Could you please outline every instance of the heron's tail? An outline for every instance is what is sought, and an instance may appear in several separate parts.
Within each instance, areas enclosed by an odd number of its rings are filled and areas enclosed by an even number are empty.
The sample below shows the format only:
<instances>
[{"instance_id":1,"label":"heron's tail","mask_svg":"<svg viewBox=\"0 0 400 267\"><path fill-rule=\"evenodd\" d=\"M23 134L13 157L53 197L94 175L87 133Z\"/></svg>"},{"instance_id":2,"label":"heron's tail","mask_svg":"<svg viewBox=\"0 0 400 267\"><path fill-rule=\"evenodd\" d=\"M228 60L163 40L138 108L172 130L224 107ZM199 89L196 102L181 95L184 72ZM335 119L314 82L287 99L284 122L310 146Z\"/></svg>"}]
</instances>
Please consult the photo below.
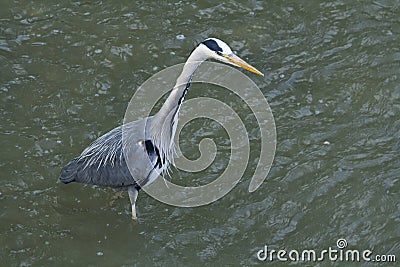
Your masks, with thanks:
<instances>
[{"instance_id":1,"label":"heron's tail","mask_svg":"<svg viewBox=\"0 0 400 267\"><path fill-rule=\"evenodd\" d=\"M76 160L77 159L74 159L67 164L67 165L62 168L59 179L62 183L67 184L75 181L77 175Z\"/></svg>"}]
</instances>

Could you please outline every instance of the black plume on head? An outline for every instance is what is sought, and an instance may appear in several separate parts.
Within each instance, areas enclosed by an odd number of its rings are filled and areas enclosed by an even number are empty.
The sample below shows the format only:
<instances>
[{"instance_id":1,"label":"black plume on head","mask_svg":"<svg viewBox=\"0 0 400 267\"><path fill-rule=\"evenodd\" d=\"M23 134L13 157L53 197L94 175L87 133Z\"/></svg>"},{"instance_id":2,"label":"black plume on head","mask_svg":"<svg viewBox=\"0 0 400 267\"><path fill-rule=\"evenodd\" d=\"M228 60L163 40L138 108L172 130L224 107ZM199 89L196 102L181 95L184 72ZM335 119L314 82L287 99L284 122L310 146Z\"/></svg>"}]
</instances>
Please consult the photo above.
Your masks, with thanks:
<instances>
[{"instance_id":1,"label":"black plume on head","mask_svg":"<svg viewBox=\"0 0 400 267\"><path fill-rule=\"evenodd\" d=\"M210 39L203 41L202 44L206 45L209 49L213 51L217 51L221 52L223 51L221 47L219 46L218 45L216 41L212 39Z\"/></svg>"}]
</instances>

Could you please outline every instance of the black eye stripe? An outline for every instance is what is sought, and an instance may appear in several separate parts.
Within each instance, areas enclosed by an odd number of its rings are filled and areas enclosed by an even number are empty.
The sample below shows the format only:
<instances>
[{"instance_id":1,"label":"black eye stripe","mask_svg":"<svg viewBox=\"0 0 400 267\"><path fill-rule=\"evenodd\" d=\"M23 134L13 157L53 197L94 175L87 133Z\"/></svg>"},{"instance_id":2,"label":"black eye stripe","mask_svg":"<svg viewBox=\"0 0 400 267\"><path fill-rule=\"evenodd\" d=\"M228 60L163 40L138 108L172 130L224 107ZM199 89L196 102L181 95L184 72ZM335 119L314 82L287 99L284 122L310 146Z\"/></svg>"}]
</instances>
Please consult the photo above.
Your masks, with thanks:
<instances>
[{"instance_id":1,"label":"black eye stripe","mask_svg":"<svg viewBox=\"0 0 400 267\"><path fill-rule=\"evenodd\" d=\"M222 52L218 51L216 51L216 53L217 55L222 56L223 55Z\"/></svg>"},{"instance_id":2,"label":"black eye stripe","mask_svg":"<svg viewBox=\"0 0 400 267\"><path fill-rule=\"evenodd\" d=\"M202 42L202 43L207 46L210 50L218 52L222 52L223 51L221 47L218 46L217 42L211 39L207 40Z\"/></svg>"}]
</instances>

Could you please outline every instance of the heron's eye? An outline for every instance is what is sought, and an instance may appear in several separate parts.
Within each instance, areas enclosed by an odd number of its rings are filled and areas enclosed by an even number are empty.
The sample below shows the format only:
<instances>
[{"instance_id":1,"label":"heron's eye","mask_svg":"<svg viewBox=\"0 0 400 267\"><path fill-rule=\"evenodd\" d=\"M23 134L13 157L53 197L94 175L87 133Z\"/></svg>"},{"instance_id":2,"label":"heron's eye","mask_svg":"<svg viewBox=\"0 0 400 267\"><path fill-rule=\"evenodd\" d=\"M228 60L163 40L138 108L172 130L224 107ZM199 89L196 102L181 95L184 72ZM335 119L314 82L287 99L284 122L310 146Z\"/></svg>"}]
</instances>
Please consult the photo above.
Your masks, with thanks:
<instances>
[{"instance_id":1,"label":"heron's eye","mask_svg":"<svg viewBox=\"0 0 400 267\"><path fill-rule=\"evenodd\" d=\"M216 51L216 54L220 56L223 56L222 52L218 51Z\"/></svg>"}]
</instances>

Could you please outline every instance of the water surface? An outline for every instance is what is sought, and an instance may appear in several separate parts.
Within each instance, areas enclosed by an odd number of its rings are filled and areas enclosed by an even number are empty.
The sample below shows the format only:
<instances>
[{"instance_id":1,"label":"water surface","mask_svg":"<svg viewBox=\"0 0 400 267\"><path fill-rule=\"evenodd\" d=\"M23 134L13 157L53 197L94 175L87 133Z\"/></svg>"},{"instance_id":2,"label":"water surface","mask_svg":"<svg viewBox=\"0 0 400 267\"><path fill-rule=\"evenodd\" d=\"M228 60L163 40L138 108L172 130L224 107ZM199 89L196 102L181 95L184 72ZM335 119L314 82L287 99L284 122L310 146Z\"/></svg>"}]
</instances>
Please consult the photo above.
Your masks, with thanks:
<instances>
[{"instance_id":1,"label":"water surface","mask_svg":"<svg viewBox=\"0 0 400 267\"><path fill-rule=\"evenodd\" d=\"M400 5L399 1L252 1L245 3L238 1L173 2L99 1L74 2L34 1L1 1L0 16L0 46L1 138L0 222L1 266L64 266L195 265L250 265L260 263L255 254L266 244L276 249L306 249L335 247L337 238L345 238L352 249L370 249L376 254L394 254L400 257L399 198L400 156L400 85ZM248 168L240 183L225 197L210 205L197 208L178 208L163 204L141 192L138 201L140 224L131 223L127 194L110 207L109 202L114 193L111 189L71 184L66 186L57 182L60 169L100 135L121 124L128 102L138 86L159 70L184 61L195 44L212 35L225 40L239 55L266 74L265 79L248 74L261 89L271 105L277 127L278 144L274 164L266 180L258 190L251 194L247 191L258 157L258 127L250 111L237 97L222 90L192 88L186 99L206 95L223 100L249 121L252 154ZM194 120L182 134L182 149L190 158L198 155L197 143L204 138L213 138L222 146L217 162L203 173L195 174L174 171L170 180L185 183L210 181L223 171L229 154L225 132L211 120Z\"/></svg>"}]
</instances>

